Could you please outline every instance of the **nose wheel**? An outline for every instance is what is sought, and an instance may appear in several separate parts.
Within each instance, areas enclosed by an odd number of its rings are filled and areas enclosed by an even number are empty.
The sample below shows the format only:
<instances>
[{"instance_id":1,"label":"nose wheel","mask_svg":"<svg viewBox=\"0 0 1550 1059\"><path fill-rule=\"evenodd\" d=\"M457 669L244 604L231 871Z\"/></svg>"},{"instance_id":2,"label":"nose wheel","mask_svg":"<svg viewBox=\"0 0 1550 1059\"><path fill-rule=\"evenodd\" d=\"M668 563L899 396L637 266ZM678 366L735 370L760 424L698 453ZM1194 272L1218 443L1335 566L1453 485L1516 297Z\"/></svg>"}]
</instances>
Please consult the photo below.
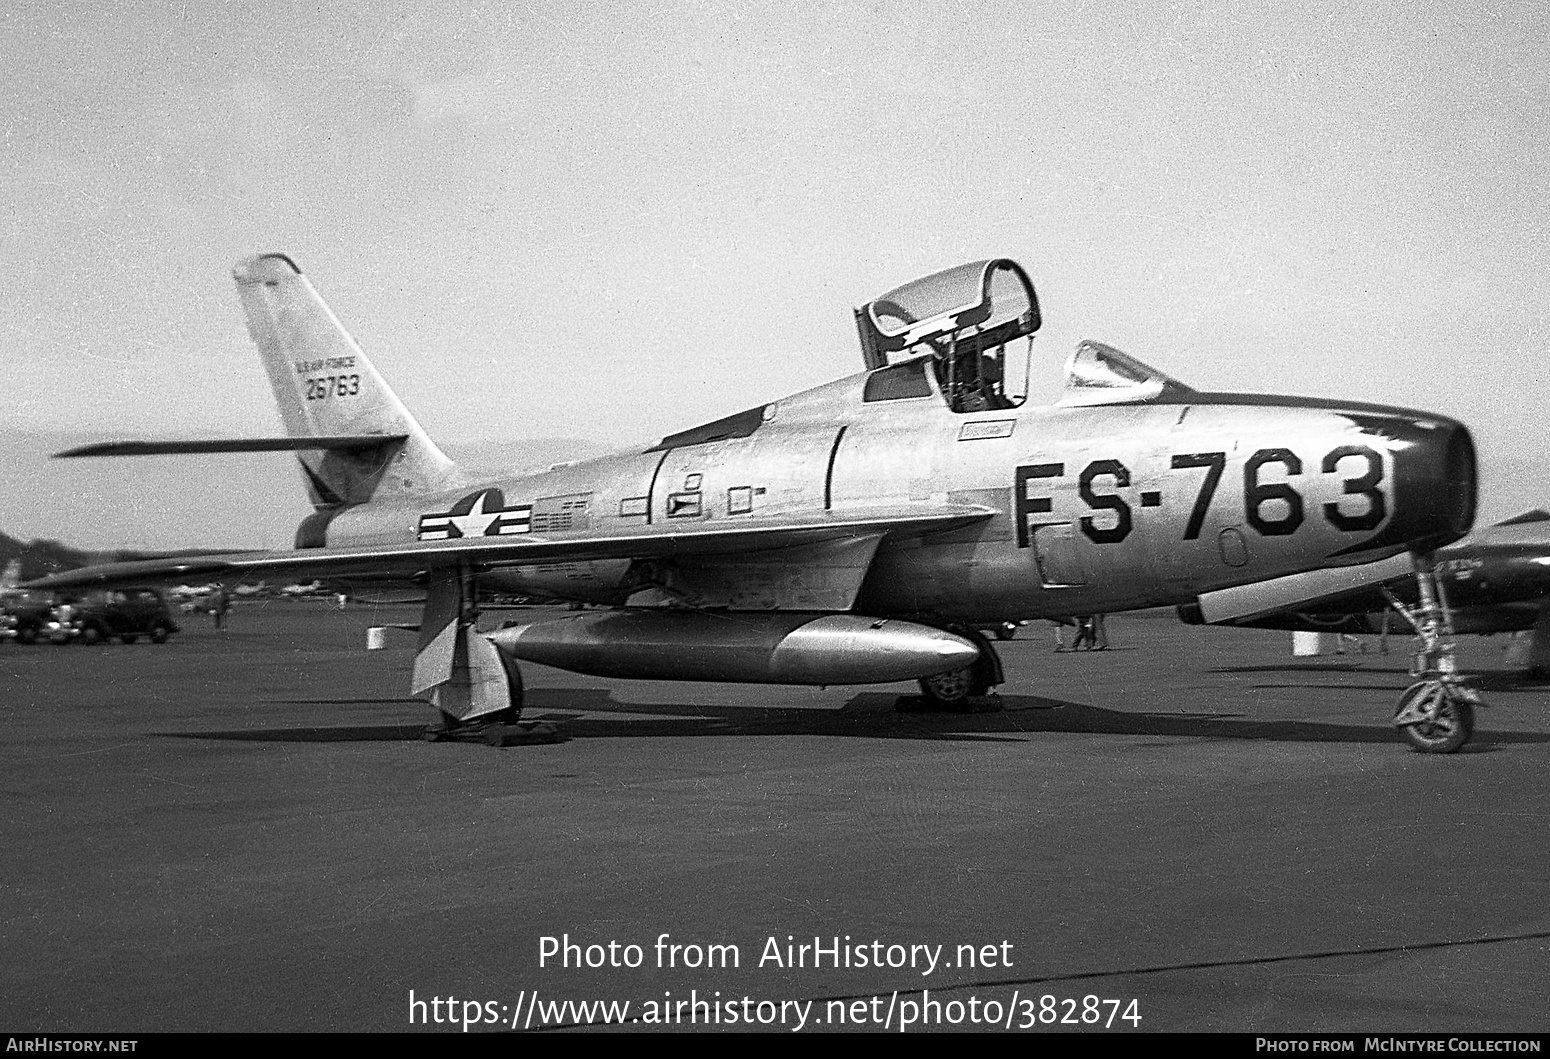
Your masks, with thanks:
<instances>
[{"instance_id":1,"label":"nose wheel","mask_svg":"<svg viewBox=\"0 0 1550 1059\"><path fill-rule=\"evenodd\" d=\"M1444 681L1439 679L1414 683L1402 694L1394 720L1402 738L1416 750L1425 753L1452 753L1464 746L1472 736L1474 721L1474 706L1479 702L1477 694L1462 683Z\"/></svg>"},{"instance_id":2,"label":"nose wheel","mask_svg":"<svg viewBox=\"0 0 1550 1059\"><path fill-rule=\"evenodd\" d=\"M1430 554L1411 553L1419 592L1419 604L1413 608L1405 606L1387 589L1383 590L1391 606L1411 624L1419 640L1410 671L1419 678L1401 696L1393 720L1402 739L1420 753L1454 753L1468 743L1474 731L1474 708L1483 705L1478 693L1464 683L1455 666L1452 620L1444 589Z\"/></svg>"}]
</instances>

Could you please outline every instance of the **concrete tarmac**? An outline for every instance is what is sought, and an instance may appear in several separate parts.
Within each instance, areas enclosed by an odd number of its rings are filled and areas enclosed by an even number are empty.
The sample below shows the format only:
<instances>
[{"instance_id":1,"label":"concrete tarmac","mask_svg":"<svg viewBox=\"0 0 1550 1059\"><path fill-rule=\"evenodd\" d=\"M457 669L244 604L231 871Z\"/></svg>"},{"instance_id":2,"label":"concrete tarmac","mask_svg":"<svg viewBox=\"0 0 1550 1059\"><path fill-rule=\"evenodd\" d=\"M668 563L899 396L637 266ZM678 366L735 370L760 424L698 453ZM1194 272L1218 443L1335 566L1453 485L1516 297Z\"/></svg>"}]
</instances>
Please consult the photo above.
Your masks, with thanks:
<instances>
[{"instance_id":1,"label":"concrete tarmac","mask_svg":"<svg viewBox=\"0 0 1550 1059\"><path fill-rule=\"evenodd\" d=\"M1444 757L1413 754L1386 723L1408 678L1405 639L1394 654L1292 659L1289 633L1185 628L1163 612L1110 617L1111 651L1059 655L1043 622L1000 646L1009 676L999 713L897 714L892 703L913 686L816 689L607 681L526 665L527 717L555 721L568 742L507 748L420 741L427 708L406 695L412 635L393 633L386 652L363 651L368 625L415 619L414 610L309 602L241 603L222 634L200 614L168 645L1 646L0 1031L214 1030L460 1031L600 1023L609 1013L564 1002L629 1002L625 1026L832 1028L1160 1031L1544 1031L1550 1028L1550 932L1544 852L1550 847L1550 689L1520 683L1502 667L1502 638L1464 641L1465 666L1480 670L1487 701L1468 752Z\"/></svg>"}]
</instances>

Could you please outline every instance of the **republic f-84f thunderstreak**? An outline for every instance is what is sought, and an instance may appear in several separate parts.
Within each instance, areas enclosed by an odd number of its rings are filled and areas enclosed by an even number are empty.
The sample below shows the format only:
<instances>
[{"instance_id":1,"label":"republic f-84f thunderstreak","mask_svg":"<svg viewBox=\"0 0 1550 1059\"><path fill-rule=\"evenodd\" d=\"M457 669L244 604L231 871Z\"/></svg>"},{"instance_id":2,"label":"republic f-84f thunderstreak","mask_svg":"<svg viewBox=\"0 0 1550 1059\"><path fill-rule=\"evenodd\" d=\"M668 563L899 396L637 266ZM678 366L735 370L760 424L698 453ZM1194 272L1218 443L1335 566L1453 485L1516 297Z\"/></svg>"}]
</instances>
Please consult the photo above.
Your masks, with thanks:
<instances>
[{"instance_id":1,"label":"republic f-84f thunderstreak","mask_svg":"<svg viewBox=\"0 0 1550 1059\"><path fill-rule=\"evenodd\" d=\"M516 717L522 702L521 660L607 677L826 685L918 680L927 700L952 705L1004 681L996 650L977 628L1007 621L1190 603L1206 591L1411 552L1424 576L1429 553L1469 530L1475 509L1475 452L1465 426L1432 413L1347 401L1200 392L1107 345L1084 341L1068 360L1059 392L1029 400L1039 305L1026 271L1007 258L973 262L908 283L855 310L865 371L668 436L647 448L497 480L473 480L435 446L290 258L274 253L242 261L234 272L240 299L287 428L286 438L112 442L61 455L295 451L316 511L299 525L293 550L86 567L39 582L49 587L257 576L415 582L427 591L411 688L436 708L441 731ZM1443 665L1395 721L1420 750L1454 750L1470 735L1472 696ZM609 605L478 632L476 602L482 588Z\"/></svg>"}]
</instances>

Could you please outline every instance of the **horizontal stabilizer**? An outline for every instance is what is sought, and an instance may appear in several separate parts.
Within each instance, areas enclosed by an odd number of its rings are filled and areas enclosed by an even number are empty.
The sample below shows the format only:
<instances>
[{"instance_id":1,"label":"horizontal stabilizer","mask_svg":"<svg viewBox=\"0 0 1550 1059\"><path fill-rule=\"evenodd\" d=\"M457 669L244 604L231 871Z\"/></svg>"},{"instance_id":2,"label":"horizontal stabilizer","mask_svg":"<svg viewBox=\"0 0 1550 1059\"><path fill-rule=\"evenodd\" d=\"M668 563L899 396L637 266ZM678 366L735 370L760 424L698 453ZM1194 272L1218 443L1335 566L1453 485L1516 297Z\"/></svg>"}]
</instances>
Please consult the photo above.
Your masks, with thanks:
<instances>
[{"instance_id":1,"label":"horizontal stabilizer","mask_svg":"<svg viewBox=\"0 0 1550 1059\"><path fill-rule=\"evenodd\" d=\"M921 534L956 528L992 517L996 510L978 505L941 505L933 507L875 508L825 513L821 516L771 521L762 525L707 523L677 532L622 533L554 539L535 534L407 542L399 544L221 555L98 565L60 573L29 583L28 588L111 587L172 580L235 580L272 574L298 578L346 579L387 575L411 576L426 571L620 559L638 559L739 554L798 547L872 534Z\"/></svg>"},{"instance_id":2,"label":"horizontal stabilizer","mask_svg":"<svg viewBox=\"0 0 1550 1059\"><path fill-rule=\"evenodd\" d=\"M362 451L405 440L406 434L385 435L372 434L299 437L158 441L123 441L89 444L54 454L54 458L230 453L320 450Z\"/></svg>"},{"instance_id":3,"label":"horizontal stabilizer","mask_svg":"<svg viewBox=\"0 0 1550 1059\"><path fill-rule=\"evenodd\" d=\"M1370 588L1413 572L1409 554L1403 553L1376 563L1316 570L1203 594L1197 598L1201 621L1208 625L1256 617L1285 610L1300 610L1335 599L1347 593Z\"/></svg>"},{"instance_id":4,"label":"horizontal stabilizer","mask_svg":"<svg viewBox=\"0 0 1550 1059\"><path fill-rule=\"evenodd\" d=\"M1550 513L1542 509L1536 508L1504 520L1495 525L1500 526L1512 526L1546 521L1550 521Z\"/></svg>"}]
</instances>

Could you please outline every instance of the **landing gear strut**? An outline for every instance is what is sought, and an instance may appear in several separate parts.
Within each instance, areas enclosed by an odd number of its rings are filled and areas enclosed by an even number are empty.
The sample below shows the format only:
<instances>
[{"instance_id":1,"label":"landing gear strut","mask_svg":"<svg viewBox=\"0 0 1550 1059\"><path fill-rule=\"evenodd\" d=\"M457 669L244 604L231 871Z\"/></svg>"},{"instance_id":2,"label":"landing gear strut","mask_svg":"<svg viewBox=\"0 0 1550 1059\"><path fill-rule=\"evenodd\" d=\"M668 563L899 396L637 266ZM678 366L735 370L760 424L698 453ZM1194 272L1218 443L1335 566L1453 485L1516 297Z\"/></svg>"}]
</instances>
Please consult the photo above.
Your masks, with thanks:
<instances>
[{"instance_id":1,"label":"landing gear strut","mask_svg":"<svg viewBox=\"0 0 1550 1059\"><path fill-rule=\"evenodd\" d=\"M1419 591L1419 604L1413 608L1407 607L1385 588L1387 600L1413 627L1420 641L1410 671L1420 678L1401 695L1393 720L1402 738L1420 753L1454 753L1466 744L1473 734L1475 707L1482 704L1478 694L1464 683L1457 673L1454 656L1453 629L1446 594L1430 554L1411 553Z\"/></svg>"}]
</instances>

